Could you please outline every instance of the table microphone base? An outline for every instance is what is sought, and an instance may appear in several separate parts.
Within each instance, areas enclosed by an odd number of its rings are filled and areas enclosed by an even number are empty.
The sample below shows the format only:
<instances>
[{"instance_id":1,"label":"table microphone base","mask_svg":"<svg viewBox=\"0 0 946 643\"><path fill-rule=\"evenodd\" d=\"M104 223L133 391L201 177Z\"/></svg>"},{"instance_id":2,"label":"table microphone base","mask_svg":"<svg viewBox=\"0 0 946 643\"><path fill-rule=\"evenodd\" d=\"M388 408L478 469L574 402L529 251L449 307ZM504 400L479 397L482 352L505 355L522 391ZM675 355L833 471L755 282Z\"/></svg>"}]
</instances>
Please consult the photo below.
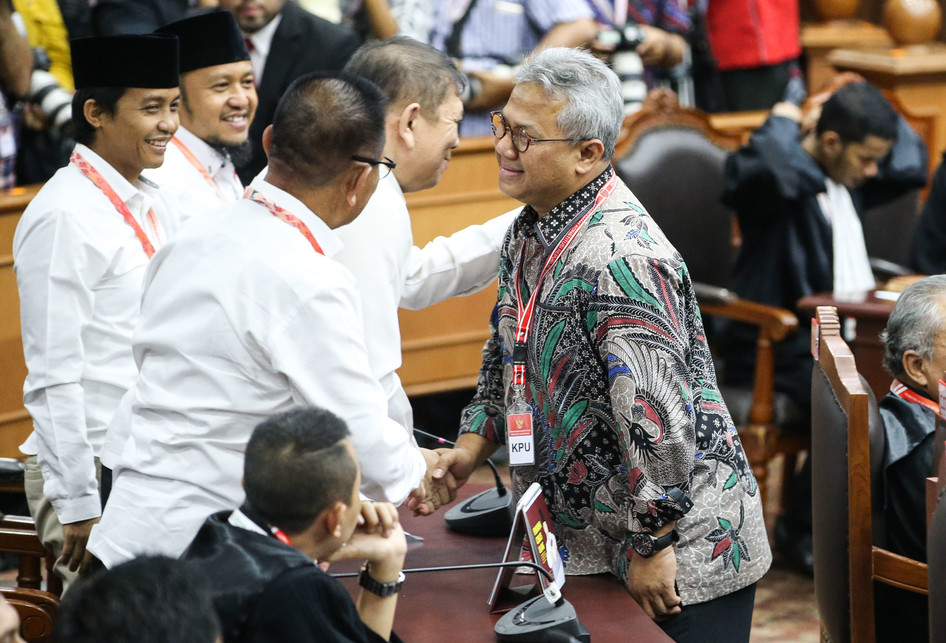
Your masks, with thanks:
<instances>
[{"instance_id":1,"label":"table microphone base","mask_svg":"<svg viewBox=\"0 0 946 643\"><path fill-rule=\"evenodd\" d=\"M504 489L505 493L500 496L499 489L493 488L473 496L463 503L448 510L443 518L450 529L460 533L490 537L507 536L512 527L515 508L515 504L512 493Z\"/></svg>"},{"instance_id":2,"label":"table microphone base","mask_svg":"<svg viewBox=\"0 0 946 643\"><path fill-rule=\"evenodd\" d=\"M574 608L568 601L561 599L558 604L552 605L545 596L541 595L524 603L505 614L496 624L494 628L498 642L534 642L579 640L586 643L590 643L590 634L586 627L579 622Z\"/></svg>"}]
</instances>

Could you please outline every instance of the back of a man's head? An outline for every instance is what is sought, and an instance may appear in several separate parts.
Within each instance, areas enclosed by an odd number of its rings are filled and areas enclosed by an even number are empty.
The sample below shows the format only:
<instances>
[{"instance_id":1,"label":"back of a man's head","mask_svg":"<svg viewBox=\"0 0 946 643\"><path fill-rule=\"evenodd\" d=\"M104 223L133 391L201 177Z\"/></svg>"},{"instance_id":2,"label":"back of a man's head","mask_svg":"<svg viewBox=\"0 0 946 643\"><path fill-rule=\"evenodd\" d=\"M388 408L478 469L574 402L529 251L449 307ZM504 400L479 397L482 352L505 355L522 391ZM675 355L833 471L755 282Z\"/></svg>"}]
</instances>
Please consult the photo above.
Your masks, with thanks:
<instances>
[{"instance_id":1,"label":"back of a man's head","mask_svg":"<svg viewBox=\"0 0 946 643\"><path fill-rule=\"evenodd\" d=\"M247 445L244 468L244 485L247 501L267 522L291 534L306 530L323 510L336 501L350 503L359 469L348 448L349 430L340 418L327 410L306 407L293 409L270 417L256 427Z\"/></svg>"},{"instance_id":2,"label":"back of a man's head","mask_svg":"<svg viewBox=\"0 0 946 643\"><path fill-rule=\"evenodd\" d=\"M449 95L458 95L466 85L466 78L447 55L433 47L405 36L395 36L382 41L369 41L360 47L346 65L345 71L365 77L376 84L386 96L391 105L399 108L410 103L419 103L423 115L430 119L436 118L439 107Z\"/></svg>"},{"instance_id":3,"label":"back of a man's head","mask_svg":"<svg viewBox=\"0 0 946 643\"><path fill-rule=\"evenodd\" d=\"M213 643L220 640L220 629L206 579L186 562L158 556L148 556L135 559L77 582L63 598L54 626L55 641L73 643Z\"/></svg>"},{"instance_id":4,"label":"back of a man's head","mask_svg":"<svg viewBox=\"0 0 946 643\"><path fill-rule=\"evenodd\" d=\"M887 140L895 140L897 133L897 114L890 103L874 85L864 82L854 82L839 88L824 104L815 130L819 136L825 132L831 131L836 132L844 144L863 142L868 135Z\"/></svg>"},{"instance_id":5,"label":"back of a man's head","mask_svg":"<svg viewBox=\"0 0 946 643\"><path fill-rule=\"evenodd\" d=\"M310 187L316 188L328 184L345 172L350 165L352 155L377 158L383 149L386 100L381 91L372 83L358 76L347 74L332 77L319 74L311 74L297 79L289 88L280 101L273 120L272 141L269 153L270 165L295 175Z\"/></svg>"}]
</instances>

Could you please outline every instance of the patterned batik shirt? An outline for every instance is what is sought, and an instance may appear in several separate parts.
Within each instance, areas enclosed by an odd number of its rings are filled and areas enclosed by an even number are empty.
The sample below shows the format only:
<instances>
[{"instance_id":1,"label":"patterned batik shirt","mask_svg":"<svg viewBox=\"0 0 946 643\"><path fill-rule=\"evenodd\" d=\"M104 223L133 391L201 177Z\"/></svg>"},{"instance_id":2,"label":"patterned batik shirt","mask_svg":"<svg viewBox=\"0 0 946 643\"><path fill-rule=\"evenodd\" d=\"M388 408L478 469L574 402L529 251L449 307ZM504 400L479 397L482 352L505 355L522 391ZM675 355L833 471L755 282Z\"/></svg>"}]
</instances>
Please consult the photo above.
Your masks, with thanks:
<instances>
[{"instance_id":1,"label":"patterned batik shirt","mask_svg":"<svg viewBox=\"0 0 946 643\"><path fill-rule=\"evenodd\" d=\"M515 279L519 282L524 305L534 288L540 288L527 347L525 397L532 410L535 465L512 467L513 486L518 497L534 480L542 484L568 575L610 572L623 580L627 574L633 532L650 532L675 519L680 539L675 545L678 591L685 604L705 602L756 582L769 567L771 557L764 527L759 492L736 431L719 391L691 281L683 260L627 187L617 177L615 190L596 209L538 287L536 283L548 253L589 208L614 171L610 169L541 218L527 205L507 234L501 257L497 303L490 322L492 336L485 346L476 395L461 417L461 432L473 432L499 444L506 442L505 409L512 401L512 355L517 314Z\"/></svg>"}]
</instances>

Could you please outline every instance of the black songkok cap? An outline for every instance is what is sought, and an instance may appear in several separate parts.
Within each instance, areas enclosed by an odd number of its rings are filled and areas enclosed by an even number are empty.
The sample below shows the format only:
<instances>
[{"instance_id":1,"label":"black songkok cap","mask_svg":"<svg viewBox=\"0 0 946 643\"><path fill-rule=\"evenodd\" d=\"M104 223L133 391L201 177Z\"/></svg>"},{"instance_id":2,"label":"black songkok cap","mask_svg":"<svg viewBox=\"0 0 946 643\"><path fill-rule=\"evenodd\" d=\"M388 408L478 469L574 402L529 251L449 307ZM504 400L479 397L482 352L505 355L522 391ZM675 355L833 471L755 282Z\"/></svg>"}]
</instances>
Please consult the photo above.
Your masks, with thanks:
<instances>
[{"instance_id":1,"label":"black songkok cap","mask_svg":"<svg viewBox=\"0 0 946 643\"><path fill-rule=\"evenodd\" d=\"M71 41L71 54L75 87L79 89L103 87L136 88L173 88L179 86L178 61L178 38L164 35L123 35L119 36L80 38Z\"/></svg>"},{"instance_id":2,"label":"black songkok cap","mask_svg":"<svg viewBox=\"0 0 946 643\"><path fill-rule=\"evenodd\" d=\"M196 69L242 61L250 59L243 35L233 15L228 11L214 11L174 22L157 29L154 33L178 36L180 46L180 70L182 74Z\"/></svg>"}]
</instances>

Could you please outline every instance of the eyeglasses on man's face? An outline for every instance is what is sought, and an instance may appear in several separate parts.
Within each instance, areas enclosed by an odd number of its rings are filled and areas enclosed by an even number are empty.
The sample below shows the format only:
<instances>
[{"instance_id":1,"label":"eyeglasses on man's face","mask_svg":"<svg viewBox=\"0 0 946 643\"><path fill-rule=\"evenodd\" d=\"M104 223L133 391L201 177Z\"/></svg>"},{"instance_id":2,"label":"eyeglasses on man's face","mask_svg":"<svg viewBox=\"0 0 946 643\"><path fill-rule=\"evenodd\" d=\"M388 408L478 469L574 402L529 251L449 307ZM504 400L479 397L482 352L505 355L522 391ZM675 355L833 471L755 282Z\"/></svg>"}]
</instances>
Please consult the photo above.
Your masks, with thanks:
<instances>
[{"instance_id":1,"label":"eyeglasses on man's face","mask_svg":"<svg viewBox=\"0 0 946 643\"><path fill-rule=\"evenodd\" d=\"M490 112L492 131L494 136L497 141L503 138L508 130L511 135L511 139L514 146L518 152L522 153L526 152L532 143L555 142L578 142L588 140L587 138L535 138L526 133L524 129L520 126L511 128L501 111L497 110Z\"/></svg>"},{"instance_id":2,"label":"eyeglasses on man's face","mask_svg":"<svg viewBox=\"0 0 946 643\"><path fill-rule=\"evenodd\" d=\"M351 159L358 162L366 163L372 166L378 166L379 172L379 179L385 179L396 167L396 162L385 156L380 159L373 159L352 154Z\"/></svg>"}]
</instances>

